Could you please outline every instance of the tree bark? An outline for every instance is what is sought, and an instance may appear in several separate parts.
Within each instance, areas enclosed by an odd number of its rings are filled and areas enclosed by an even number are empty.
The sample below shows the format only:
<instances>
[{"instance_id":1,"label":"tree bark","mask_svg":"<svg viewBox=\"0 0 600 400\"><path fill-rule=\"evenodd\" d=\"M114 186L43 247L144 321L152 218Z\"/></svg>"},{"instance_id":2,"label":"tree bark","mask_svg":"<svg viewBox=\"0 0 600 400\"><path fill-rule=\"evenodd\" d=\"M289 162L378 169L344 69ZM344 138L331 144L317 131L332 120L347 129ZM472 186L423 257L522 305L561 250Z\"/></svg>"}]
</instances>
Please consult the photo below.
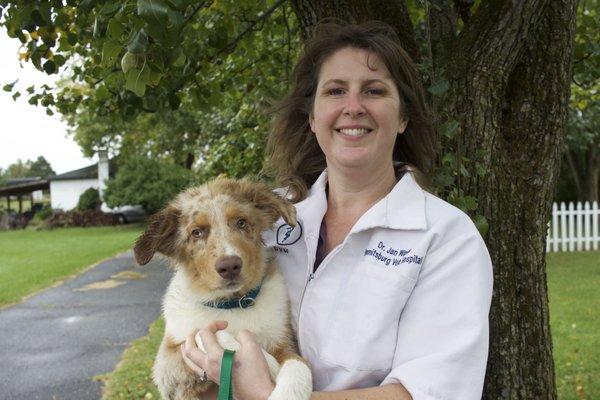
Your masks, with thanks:
<instances>
[{"instance_id":1,"label":"tree bark","mask_svg":"<svg viewBox=\"0 0 600 400\"><path fill-rule=\"evenodd\" d=\"M405 1L368 0L364 1L348 0L291 0L291 4L299 22L301 34L304 39L310 36L310 32L316 23L326 18L333 18L348 22L357 23L375 20L384 22L394 27L399 36L402 45L416 63L421 59L419 48L414 36L413 25L410 19Z\"/></svg>"},{"instance_id":2,"label":"tree bark","mask_svg":"<svg viewBox=\"0 0 600 400\"><path fill-rule=\"evenodd\" d=\"M462 153L471 159L466 168L472 173L463 183L466 193L478 198L479 212L487 218L490 228L485 238L494 264L494 294L490 319L491 336L489 359L483 398L488 399L556 399L556 393L549 321L545 263L545 240L554 189L557 180L570 87L572 51L577 0L532 0L510 1L491 0L482 2L458 35L452 32L454 16L439 6L430 16L433 63L452 84L441 106L462 124L458 139ZM317 21L325 17L341 18L352 21L382 20L396 28L403 45L417 49L405 3L400 1L391 3L352 1L293 0L292 4L305 36ZM475 173L475 161L488 171L483 177ZM405 16L390 19L390 7Z\"/></svg>"}]
</instances>

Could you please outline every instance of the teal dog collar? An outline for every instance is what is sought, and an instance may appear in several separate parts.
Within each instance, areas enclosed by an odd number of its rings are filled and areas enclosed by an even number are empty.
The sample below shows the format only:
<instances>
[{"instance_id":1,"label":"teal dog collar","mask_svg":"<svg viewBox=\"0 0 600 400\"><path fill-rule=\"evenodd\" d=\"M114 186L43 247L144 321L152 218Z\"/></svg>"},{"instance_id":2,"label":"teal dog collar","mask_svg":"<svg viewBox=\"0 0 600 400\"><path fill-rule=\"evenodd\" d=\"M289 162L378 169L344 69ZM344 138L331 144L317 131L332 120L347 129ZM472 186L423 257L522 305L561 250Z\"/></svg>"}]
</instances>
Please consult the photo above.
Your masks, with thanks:
<instances>
[{"instance_id":1,"label":"teal dog collar","mask_svg":"<svg viewBox=\"0 0 600 400\"><path fill-rule=\"evenodd\" d=\"M253 289L239 298L235 298L219 301L211 301L204 303L202 303L204 306L221 309L231 309L240 308L244 309L253 306L256 298L260 292L261 286L260 284L259 286Z\"/></svg>"}]
</instances>

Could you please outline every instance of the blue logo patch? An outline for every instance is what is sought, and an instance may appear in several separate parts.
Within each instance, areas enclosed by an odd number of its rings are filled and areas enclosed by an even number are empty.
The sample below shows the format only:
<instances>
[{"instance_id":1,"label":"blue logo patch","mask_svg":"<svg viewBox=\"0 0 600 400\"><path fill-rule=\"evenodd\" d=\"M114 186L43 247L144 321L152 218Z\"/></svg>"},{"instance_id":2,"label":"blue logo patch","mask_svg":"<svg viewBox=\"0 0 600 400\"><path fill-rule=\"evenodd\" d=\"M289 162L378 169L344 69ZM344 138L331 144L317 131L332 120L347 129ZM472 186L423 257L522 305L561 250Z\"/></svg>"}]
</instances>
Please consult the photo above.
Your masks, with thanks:
<instances>
[{"instance_id":1,"label":"blue logo patch","mask_svg":"<svg viewBox=\"0 0 600 400\"><path fill-rule=\"evenodd\" d=\"M277 244L283 246L291 245L295 243L299 240L302 235L303 229L299 221L295 227L287 224L282 224L277 230Z\"/></svg>"}]
</instances>

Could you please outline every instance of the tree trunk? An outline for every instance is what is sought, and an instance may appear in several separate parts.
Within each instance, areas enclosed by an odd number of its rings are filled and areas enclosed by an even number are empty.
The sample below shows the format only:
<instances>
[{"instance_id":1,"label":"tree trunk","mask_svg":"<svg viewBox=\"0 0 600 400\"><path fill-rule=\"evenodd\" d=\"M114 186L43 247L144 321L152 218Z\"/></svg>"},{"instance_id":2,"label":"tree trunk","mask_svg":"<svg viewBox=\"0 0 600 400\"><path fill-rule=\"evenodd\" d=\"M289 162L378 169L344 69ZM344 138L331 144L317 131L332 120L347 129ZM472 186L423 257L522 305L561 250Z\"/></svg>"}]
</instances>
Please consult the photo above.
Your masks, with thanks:
<instances>
[{"instance_id":1,"label":"tree trunk","mask_svg":"<svg viewBox=\"0 0 600 400\"><path fill-rule=\"evenodd\" d=\"M454 25L457 15L446 7L433 7L429 22L434 66L445 74L451 85L442 103L445 111L461 122L457 148L471 160L465 165L472 175L462 183L467 193L476 197L480 206L477 211L488 219L490 227L486 240L494 266L494 294L490 319L491 334L489 359L484 394L485 399L556 399L556 394L549 320L545 265L545 247L546 233L557 176L570 88L572 48L576 6L576 0L483 1L457 36ZM305 35L321 18L334 17L353 21L382 20L395 27L403 45L417 49L404 2L371 2L355 1L292 0L292 4ZM487 172L483 177L475 173L475 162L482 164ZM385 18L395 12L403 14L402 18Z\"/></svg>"},{"instance_id":2,"label":"tree trunk","mask_svg":"<svg viewBox=\"0 0 600 400\"><path fill-rule=\"evenodd\" d=\"M600 139L597 139L590 147L587 152L587 173L585 185L586 188L585 193L585 200L590 202L599 201L600 165L600 152L597 150L600 146Z\"/></svg>"},{"instance_id":3,"label":"tree trunk","mask_svg":"<svg viewBox=\"0 0 600 400\"><path fill-rule=\"evenodd\" d=\"M584 195L584 186L580 177L578 165L575 160L575 156L569 148L565 148L565 157L571 173L572 177L577 193L577 198L582 199Z\"/></svg>"}]
</instances>

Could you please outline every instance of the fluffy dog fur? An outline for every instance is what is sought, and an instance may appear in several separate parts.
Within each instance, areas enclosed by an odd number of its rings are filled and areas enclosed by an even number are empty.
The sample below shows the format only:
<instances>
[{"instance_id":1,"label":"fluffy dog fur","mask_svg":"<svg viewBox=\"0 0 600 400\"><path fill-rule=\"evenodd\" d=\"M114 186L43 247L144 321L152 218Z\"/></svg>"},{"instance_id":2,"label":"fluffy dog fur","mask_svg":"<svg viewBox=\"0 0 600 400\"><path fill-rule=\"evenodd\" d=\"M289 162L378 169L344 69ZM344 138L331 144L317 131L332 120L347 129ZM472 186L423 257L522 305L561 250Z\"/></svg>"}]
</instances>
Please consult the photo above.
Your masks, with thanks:
<instances>
[{"instance_id":1,"label":"fluffy dog fur","mask_svg":"<svg viewBox=\"0 0 600 400\"><path fill-rule=\"evenodd\" d=\"M148 263L157 251L168 257L176 271L163 299L163 312L166 323L165 332L153 369L154 380L164 399L201 399L213 382L202 382L184 363L178 347L190 333L215 320L226 320L229 324L226 332L219 333L218 340L223 347L235 350L238 345L233 337L244 328L255 333L262 348L272 355L266 357L277 386L269 399L276 400L307 400L312 389L310 369L296 352L289 321L289 305L284 283L272 256L264 247L261 234L273 225L280 216L291 225L296 225L295 209L292 205L275 194L266 185L245 180L218 179L207 184L183 192L163 210L152 217L146 231L138 238L134 250L137 262L141 265ZM221 309L205 306L207 302L240 297L261 284L261 288L253 306L247 308ZM241 259L241 270L235 278L223 277L217 270L222 261L234 257Z\"/></svg>"}]
</instances>

